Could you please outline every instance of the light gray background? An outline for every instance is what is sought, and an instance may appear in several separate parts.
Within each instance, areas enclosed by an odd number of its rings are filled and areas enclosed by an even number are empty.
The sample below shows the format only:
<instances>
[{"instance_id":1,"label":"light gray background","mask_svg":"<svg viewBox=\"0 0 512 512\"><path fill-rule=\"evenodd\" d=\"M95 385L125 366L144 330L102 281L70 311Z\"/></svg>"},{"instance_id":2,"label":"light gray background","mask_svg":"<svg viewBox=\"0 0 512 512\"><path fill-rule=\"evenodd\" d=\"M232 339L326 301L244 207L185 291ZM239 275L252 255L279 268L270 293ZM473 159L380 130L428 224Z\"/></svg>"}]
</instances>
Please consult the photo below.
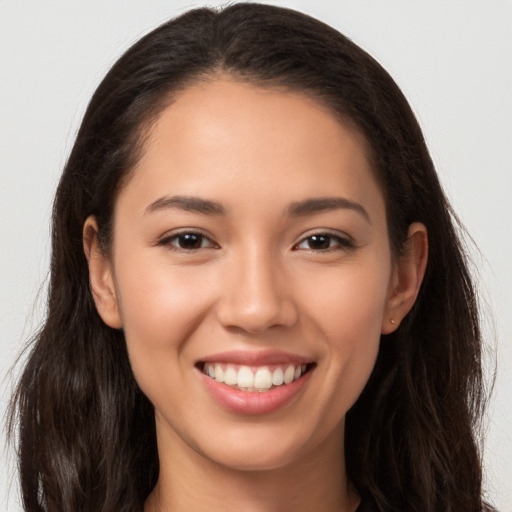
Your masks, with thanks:
<instances>
[{"instance_id":1,"label":"light gray background","mask_svg":"<svg viewBox=\"0 0 512 512\"><path fill-rule=\"evenodd\" d=\"M410 101L423 128L447 194L482 252L473 252L486 314L492 311L493 319L485 322L490 351L498 345L498 376L489 415L485 456L487 492L502 512L512 512L512 283L510 261L512 250L512 2L508 0L432 0L423 3L405 0L275 1L270 3L296 8L319 18L340 29L376 57L392 74ZM49 256L49 220L54 189L90 95L114 60L136 39L161 22L203 2L179 1L82 0L0 0L0 381L2 385L0 413L4 413L13 380L7 373L24 341L38 325L44 312L45 279ZM0 469L0 510L21 511L15 485L13 463L4 449Z\"/></svg>"}]
</instances>

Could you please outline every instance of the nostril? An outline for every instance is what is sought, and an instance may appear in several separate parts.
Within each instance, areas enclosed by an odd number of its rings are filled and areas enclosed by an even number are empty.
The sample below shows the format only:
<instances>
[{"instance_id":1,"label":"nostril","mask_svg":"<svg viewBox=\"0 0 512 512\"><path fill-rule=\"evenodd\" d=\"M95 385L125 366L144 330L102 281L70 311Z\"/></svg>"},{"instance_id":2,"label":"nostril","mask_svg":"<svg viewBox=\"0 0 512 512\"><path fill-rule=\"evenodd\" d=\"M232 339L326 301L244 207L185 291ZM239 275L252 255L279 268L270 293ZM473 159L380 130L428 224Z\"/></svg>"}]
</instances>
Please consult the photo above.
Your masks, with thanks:
<instances>
[{"instance_id":1,"label":"nostril","mask_svg":"<svg viewBox=\"0 0 512 512\"><path fill-rule=\"evenodd\" d=\"M242 299L238 300L226 301L220 304L217 313L218 321L226 328L233 330L240 331L252 334L256 334L276 327L289 327L294 326L298 319L298 313L293 303L289 300L271 300L264 302L259 302L253 301L249 304L247 300Z\"/></svg>"},{"instance_id":2,"label":"nostril","mask_svg":"<svg viewBox=\"0 0 512 512\"><path fill-rule=\"evenodd\" d=\"M231 270L224 281L217 305L217 316L219 321L224 327L237 328L245 332L256 334L276 326L292 326L297 320L298 315L293 296L290 292L291 288L283 279L284 274L276 265L275 259L269 260L269 254L267 250L260 247L239 253L236 261L232 261Z\"/></svg>"}]
</instances>

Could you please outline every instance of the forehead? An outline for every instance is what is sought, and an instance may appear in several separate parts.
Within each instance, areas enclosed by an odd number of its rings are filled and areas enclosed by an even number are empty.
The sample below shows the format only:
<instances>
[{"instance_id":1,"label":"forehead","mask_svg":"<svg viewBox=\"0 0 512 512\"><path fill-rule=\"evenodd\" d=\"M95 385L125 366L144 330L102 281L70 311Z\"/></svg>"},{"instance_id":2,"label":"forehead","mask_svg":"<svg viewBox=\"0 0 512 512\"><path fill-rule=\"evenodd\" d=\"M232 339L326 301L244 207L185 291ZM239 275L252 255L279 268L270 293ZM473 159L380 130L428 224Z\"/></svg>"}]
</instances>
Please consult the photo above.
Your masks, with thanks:
<instances>
[{"instance_id":1,"label":"forehead","mask_svg":"<svg viewBox=\"0 0 512 512\"><path fill-rule=\"evenodd\" d=\"M365 138L352 122L345 121L330 108L320 101L305 92L292 91L283 87L260 86L226 77L200 81L178 92L174 97L174 101L162 112L150 133L150 143L156 143L166 136L190 137L196 139L196 144L206 145L211 142L213 150L219 148L224 144L250 140L250 136L254 137L254 146L259 142L267 144L270 150L275 145L300 141L303 148L310 150L321 145L329 146L352 143L366 155L369 149ZM302 145L307 139L308 145Z\"/></svg>"},{"instance_id":2,"label":"forehead","mask_svg":"<svg viewBox=\"0 0 512 512\"><path fill-rule=\"evenodd\" d=\"M331 195L335 192L343 192L353 200L369 194L378 202L383 198L373 177L365 139L355 128L343 122L322 104L304 94L271 88L264 88L227 79L220 79L195 84L180 92L154 123L146 140L142 156L128 184L147 203L152 201L157 193L210 196L223 194L228 199L260 200L261 204L273 198L277 200L300 201L307 197Z\"/></svg>"}]
</instances>

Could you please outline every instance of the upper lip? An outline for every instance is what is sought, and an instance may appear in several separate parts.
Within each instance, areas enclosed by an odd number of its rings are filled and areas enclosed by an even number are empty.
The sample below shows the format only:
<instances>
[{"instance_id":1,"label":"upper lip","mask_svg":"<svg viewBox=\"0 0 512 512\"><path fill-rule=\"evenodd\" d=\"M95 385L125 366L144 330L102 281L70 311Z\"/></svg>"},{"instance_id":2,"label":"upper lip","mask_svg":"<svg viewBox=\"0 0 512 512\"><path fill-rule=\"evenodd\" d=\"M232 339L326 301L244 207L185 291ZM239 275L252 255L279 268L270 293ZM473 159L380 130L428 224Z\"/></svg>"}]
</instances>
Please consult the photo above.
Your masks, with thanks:
<instances>
[{"instance_id":1,"label":"upper lip","mask_svg":"<svg viewBox=\"0 0 512 512\"><path fill-rule=\"evenodd\" d=\"M253 351L229 351L212 354L201 359L200 362L205 363L205 362L230 363L239 365L256 366L261 366L267 364L293 364L297 365L304 364L308 364L314 362L310 359L296 354L270 349L271 350Z\"/></svg>"}]
</instances>

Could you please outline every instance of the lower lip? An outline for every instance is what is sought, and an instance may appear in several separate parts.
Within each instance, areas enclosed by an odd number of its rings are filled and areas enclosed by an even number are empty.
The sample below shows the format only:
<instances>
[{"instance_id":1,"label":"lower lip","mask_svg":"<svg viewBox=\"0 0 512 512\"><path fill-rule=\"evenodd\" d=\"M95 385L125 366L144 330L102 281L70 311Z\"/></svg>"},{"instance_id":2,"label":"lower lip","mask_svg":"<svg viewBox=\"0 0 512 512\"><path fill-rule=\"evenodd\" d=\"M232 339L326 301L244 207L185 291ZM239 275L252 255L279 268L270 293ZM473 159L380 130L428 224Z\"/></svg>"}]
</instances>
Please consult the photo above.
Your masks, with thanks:
<instances>
[{"instance_id":1,"label":"lower lip","mask_svg":"<svg viewBox=\"0 0 512 512\"><path fill-rule=\"evenodd\" d=\"M277 410L288 404L298 395L310 378L312 371L311 369L297 380L289 384L282 385L265 392L248 392L240 390L218 382L201 372L200 374L206 387L213 397L216 402L224 408L231 412L248 415L259 415L269 413Z\"/></svg>"}]
</instances>

